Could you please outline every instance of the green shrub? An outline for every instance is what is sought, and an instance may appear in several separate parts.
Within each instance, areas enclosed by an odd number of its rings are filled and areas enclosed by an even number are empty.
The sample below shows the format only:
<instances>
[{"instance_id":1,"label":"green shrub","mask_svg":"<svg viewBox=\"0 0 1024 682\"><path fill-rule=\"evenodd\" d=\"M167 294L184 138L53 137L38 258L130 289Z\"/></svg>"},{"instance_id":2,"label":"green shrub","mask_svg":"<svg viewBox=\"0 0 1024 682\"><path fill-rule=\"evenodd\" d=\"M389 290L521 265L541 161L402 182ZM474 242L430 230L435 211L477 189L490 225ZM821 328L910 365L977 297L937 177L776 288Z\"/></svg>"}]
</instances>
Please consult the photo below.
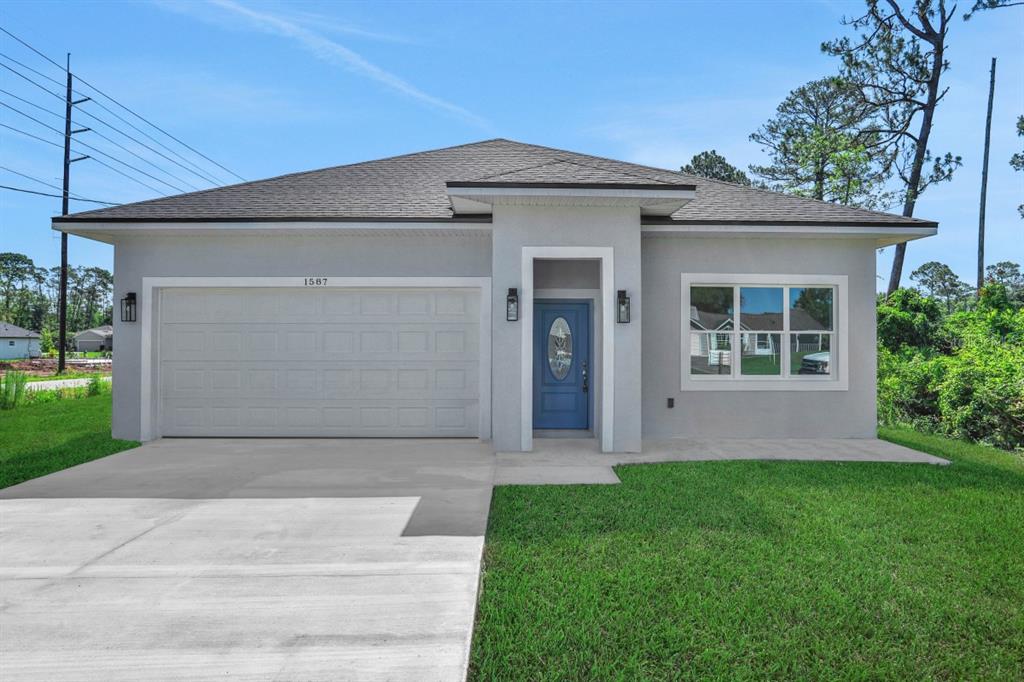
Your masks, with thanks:
<instances>
[{"instance_id":1,"label":"green shrub","mask_svg":"<svg viewBox=\"0 0 1024 682\"><path fill-rule=\"evenodd\" d=\"M13 371L9 371L2 377L0 377L0 409L8 410L13 409L23 402L26 391L27 375L23 372Z\"/></svg>"},{"instance_id":2,"label":"green shrub","mask_svg":"<svg viewBox=\"0 0 1024 682\"><path fill-rule=\"evenodd\" d=\"M940 358L946 368L936 386L941 430L945 434L962 439L986 443L1007 449L1024 448L1024 346L1005 343L993 335L969 337L955 355Z\"/></svg>"},{"instance_id":3,"label":"green shrub","mask_svg":"<svg viewBox=\"0 0 1024 682\"><path fill-rule=\"evenodd\" d=\"M101 394L103 387L103 383L99 377L93 375L90 379L87 385L87 396L93 396Z\"/></svg>"},{"instance_id":4,"label":"green shrub","mask_svg":"<svg viewBox=\"0 0 1024 682\"><path fill-rule=\"evenodd\" d=\"M889 349L895 351L905 346L920 348L934 347L942 319L942 308L935 300L922 296L916 289L898 289L886 299L880 300L877 307L878 335L879 343Z\"/></svg>"},{"instance_id":5,"label":"green shrub","mask_svg":"<svg viewBox=\"0 0 1024 682\"><path fill-rule=\"evenodd\" d=\"M1002 285L991 284L984 287L974 309L955 313L937 323L927 299L919 295L896 292L890 299L890 306L879 305L878 406L880 423L890 425L904 424L920 430L937 432L957 438L986 443L1007 449L1024 448L1024 310L1014 306Z\"/></svg>"}]
</instances>

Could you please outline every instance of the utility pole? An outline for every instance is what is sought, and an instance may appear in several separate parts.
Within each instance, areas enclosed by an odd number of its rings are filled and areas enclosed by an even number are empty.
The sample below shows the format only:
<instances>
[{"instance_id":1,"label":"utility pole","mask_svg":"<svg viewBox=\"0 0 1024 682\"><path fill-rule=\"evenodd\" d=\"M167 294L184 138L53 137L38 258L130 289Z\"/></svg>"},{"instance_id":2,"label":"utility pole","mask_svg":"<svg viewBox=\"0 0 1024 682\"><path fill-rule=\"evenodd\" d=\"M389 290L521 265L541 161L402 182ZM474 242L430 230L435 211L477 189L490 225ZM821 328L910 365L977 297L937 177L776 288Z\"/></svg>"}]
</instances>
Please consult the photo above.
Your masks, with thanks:
<instances>
[{"instance_id":1,"label":"utility pole","mask_svg":"<svg viewBox=\"0 0 1024 682\"><path fill-rule=\"evenodd\" d=\"M984 283L984 244L987 189L990 145L990 139L994 94L996 66L996 60L994 56L991 61L990 83L985 131L979 215L977 278L977 288L979 295Z\"/></svg>"},{"instance_id":2,"label":"utility pole","mask_svg":"<svg viewBox=\"0 0 1024 682\"><path fill-rule=\"evenodd\" d=\"M76 133L85 132L87 128L71 130L72 120L71 115L73 106L89 99L88 97L73 102L73 78L70 68L70 53L68 53L66 71L66 94L63 181L62 204L62 216L68 214L69 202L70 167L73 162L82 160L89 157L84 156L71 160L71 136ZM58 311L59 318L58 363L57 373L61 375L65 371L67 295L68 271L68 233L61 231L61 263Z\"/></svg>"}]
</instances>

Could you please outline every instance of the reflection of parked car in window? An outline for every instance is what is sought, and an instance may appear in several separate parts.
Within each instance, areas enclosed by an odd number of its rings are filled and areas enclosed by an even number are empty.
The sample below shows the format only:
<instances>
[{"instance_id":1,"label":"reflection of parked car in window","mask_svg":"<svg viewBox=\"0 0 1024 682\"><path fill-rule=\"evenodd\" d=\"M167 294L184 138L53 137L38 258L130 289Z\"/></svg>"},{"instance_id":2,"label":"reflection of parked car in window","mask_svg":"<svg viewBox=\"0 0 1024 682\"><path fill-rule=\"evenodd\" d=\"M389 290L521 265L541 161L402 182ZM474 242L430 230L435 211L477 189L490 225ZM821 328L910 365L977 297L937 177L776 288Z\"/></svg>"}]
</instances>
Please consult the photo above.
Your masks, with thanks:
<instances>
[{"instance_id":1,"label":"reflection of parked car in window","mask_svg":"<svg viewBox=\"0 0 1024 682\"><path fill-rule=\"evenodd\" d=\"M828 374L829 370L830 352L826 351L824 352L812 353L803 357L801 361L800 374Z\"/></svg>"}]
</instances>

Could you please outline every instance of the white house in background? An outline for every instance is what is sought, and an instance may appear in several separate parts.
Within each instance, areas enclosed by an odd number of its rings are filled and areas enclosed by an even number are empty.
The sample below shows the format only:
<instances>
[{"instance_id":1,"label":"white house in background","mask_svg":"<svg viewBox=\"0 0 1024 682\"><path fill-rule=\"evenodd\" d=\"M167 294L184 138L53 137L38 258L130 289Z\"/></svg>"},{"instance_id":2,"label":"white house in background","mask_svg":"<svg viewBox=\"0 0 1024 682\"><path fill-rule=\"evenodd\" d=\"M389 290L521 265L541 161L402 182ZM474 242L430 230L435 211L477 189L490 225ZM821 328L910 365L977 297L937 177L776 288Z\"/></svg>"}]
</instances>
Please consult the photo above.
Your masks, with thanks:
<instances>
[{"instance_id":1,"label":"white house in background","mask_svg":"<svg viewBox=\"0 0 1024 682\"><path fill-rule=\"evenodd\" d=\"M5 322L0 322L0 360L35 358L40 357L40 334Z\"/></svg>"},{"instance_id":2,"label":"white house in background","mask_svg":"<svg viewBox=\"0 0 1024 682\"><path fill-rule=\"evenodd\" d=\"M114 361L113 436L145 440L163 436L364 437L468 437L490 440L497 451L530 451L537 434L595 439L603 451L639 451L645 438L873 438L876 431L875 257L878 247L934 235L936 223L807 199L579 153L499 139L301 173L53 218L53 228L114 244L117 351Z\"/></svg>"},{"instance_id":3,"label":"white house in background","mask_svg":"<svg viewBox=\"0 0 1024 682\"><path fill-rule=\"evenodd\" d=\"M75 350L79 352L112 351L113 342L113 325L103 325L103 326L81 331L73 335L73 341Z\"/></svg>"}]
</instances>

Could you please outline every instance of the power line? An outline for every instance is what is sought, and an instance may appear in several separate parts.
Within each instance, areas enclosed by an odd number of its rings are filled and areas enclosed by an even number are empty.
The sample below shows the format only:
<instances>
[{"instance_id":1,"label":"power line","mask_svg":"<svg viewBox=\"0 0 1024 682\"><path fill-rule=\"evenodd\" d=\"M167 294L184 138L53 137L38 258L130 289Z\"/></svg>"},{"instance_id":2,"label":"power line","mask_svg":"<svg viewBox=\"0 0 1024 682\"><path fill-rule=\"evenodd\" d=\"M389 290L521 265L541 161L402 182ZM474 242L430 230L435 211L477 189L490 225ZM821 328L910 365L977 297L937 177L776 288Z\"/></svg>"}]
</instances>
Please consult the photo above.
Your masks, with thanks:
<instances>
[{"instance_id":1,"label":"power line","mask_svg":"<svg viewBox=\"0 0 1024 682\"><path fill-rule=\"evenodd\" d=\"M97 158L91 157L91 160L153 191L162 196L167 196L167 194L138 179L127 174ZM61 148L64 146L54 142L17 128L0 122L0 127L5 128L55 147ZM83 154L78 149L72 149L77 154Z\"/></svg>"},{"instance_id":2,"label":"power line","mask_svg":"<svg viewBox=\"0 0 1024 682\"><path fill-rule=\"evenodd\" d=\"M41 77L54 83L59 86L65 85L57 80L15 59L4 53L0 52L0 57L4 58L33 73L40 77Z\"/></svg>"},{"instance_id":3,"label":"power line","mask_svg":"<svg viewBox=\"0 0 1024 682\"><path fill-rule=\"evenodd\" d=\"M58 198L62 198L63 194L56 194L37 191L28 189L20 188L4 185L0 185L0 189L2 189L19 192L42 196ZM84 202L101 204L109 206L117 206L114 203L88 199L77 198L73 198L73 200Z\"/></svg>"},{"instance_id":4,"label":"power line","mask_svg":"<svg viewBox=\"0 0 1024 682\"><path fill-rule=\"evenodd\" d=\"M61 187L36 177L29 175L8 167L0 165L0 169L38 183L50 188L63 191ZM75 193L69 192L69 198L80 201L89 201L95 203L101 203L113 206L120 205L115 202L109 202L86 199ZM63 195L56 195L59 197Z\"/></svg>"},{"instance_id":5,"label":"power line","mask_svg":"<svg viewBox=\"0 0 1024 682\"><path fill-rule=\"evenodd\" d=\"M201 189L188 181L164 169L152 161L98 131L93 129L88 130L94 134L144 162L161 172L186 185L195 191ZM0 92L53 116L63 119L62 115L11 93L1 88ZM82 126L82 124L77 121L72 120L73 125Z\"/></svg>"},{"instance_id":6,"label":"power line","mask_svg":"<svg viewBox=\"0 0 1024 682\"><path fill-rule=\"evenodd\" d=\"M191 146L133 110L79 76L75 76L80 82L111 102L202 158L243 182L244 178ZM66 70L52 59L26 42L5 29L0 29L23 45L62 70ZM146 134L97 101L96 104L143 134ZM175 154L184 161L187 160L165 146L164 148ZM150 137L154 142L161 143Z\"/></svg>"},{"instance_id":7,"label":"power line","mask_svg":"<svg viewBox=\"0 0 1024 682\"><path fill-rule=\"evenodd\" d=\"M106 157L130 169L165 185L179 192L185 192L184 189L155 176L107 153L94 146L79 140L76 143L82 146ZM64 133L29 114L26 113L4 102L0 101L0 105L7 108L64 137Z\"/></svg>"},{"instance_id":8,"label":"power line","mask_svg":"<svg viewBox=\"0 0 1024 682\"><path fill-rule=\"evenodd\" d=\"M79 76L78 80L99 94L130 113L193 152L236 178L241 182L245 182L245 178L232 171L189 145L121 103L89 83Z\"/></svg>"},{"instance_id":9,"label":"power line","mask_svg":"<svg viewBox=\"0 0 1024 682\"><path fill-rule=\"evenodd\" d=\"M20 38L2 27L0 27L0 31L6 34L39 56L48 61L62 71L66 71L65 67L61 65Z\"/></svg>"},{"instance_id":10,"label":"power line","mask_svg":"<svg viewBox=\"0 0 1024 682\"><path fill-rule=\"evenodd\" d=\"M136 143L190 173L215 186L222 185L220 181L204 173L185 165L154 148L142 141L119 129L102 118L84 109L80 108L78 111L105 126L116 133ZM37 82L5 64L0 63L0 66L9 70L32 84L63 102L65 98L51 91L43 85ZM23 102L63 119L63 115L57 113L49 110L41 106L28 101L4 90L0 90L1 91ZM197 190L198 188L184 180L170 173L166 173ZM117 144L97 131L93 130L97 135L115 144ZM156 165L147 160L147 162L156 167ZM81 123L75 122L76 125L82 125Z\"/></svg>"},{"instance_id":11,"label":"power line","mask_svg":"<svg viewBox=\"0 0 1024 682\"><path fill-rule=\"evenodd\" d=\"M63 101L64 97L50 90L45 86L24 75L6 64L0 63L0 67L4 68L8 70L56 98Z\"/></svg>"}]
</instances>

